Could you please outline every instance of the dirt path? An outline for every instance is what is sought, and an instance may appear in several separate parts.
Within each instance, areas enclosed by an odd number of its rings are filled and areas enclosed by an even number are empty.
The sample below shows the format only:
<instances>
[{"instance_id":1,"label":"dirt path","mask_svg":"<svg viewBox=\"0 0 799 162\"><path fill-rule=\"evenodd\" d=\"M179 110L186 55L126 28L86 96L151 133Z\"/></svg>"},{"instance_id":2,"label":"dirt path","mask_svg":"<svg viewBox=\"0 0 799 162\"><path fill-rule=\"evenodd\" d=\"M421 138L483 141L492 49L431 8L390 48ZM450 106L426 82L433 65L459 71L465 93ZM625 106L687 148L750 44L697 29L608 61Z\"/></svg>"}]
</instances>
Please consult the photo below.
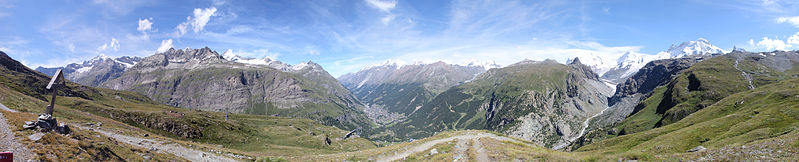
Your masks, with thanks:
<instances>
[{"instance_id":1,"label":"dirt path","mask_svg":"<svg viewBox=\"0 0 799 162\"><path fill-rule=\"evenodd\" d=\"M100 133L106 136L111 137L117 140L131 145L145 148L156 149L158 152L172 154L186 159L192 161L210 161L214 162L225 161L236 161L236 160L219 155L207 152L184 147L177 144L171 143L167 144L163 141L142 138L124 135L110 131L102 130L103 129L90 128L82 126L77 126L84 130L92 130Z\"/></svg>"},{"instance_id":2,"label":"dirt path","mask_svg":"<svg viewBox=\"0 0 799 162\"><path fill-rule=\"evenodd\" d=\"M467 140L460 139L456 139L456 145L454 146L453 157L453 161L464 161L468 160L468 153L467 155L468 147Z\"/></svg>"},{"instance_id":3,"label":"dirt path","mask_svg":"<svg viewBox=\"0 0 799 162\"><path fill-rule=\"evenodd\" d=\"M481 143L480 142L480 138L476 138L478 139L474 139L472 144L472 148L475 152L476 154L476 158L475 156L476 161L481 162L490 161L485 149L483 148Z\"/></svg>"},{"instance_id":4,"label":"dirt path","mask_svg":"<svg viewBox=\"0 0 799 162\"><path fill-rule=\"evenodd\" d=\"M488 133L475 133L473 134L467 134L454 136L442 139L438 139L407 147L403 150L392 155L387 155L382 157L378 157L376 161L382 162L399 160L409 156L415 153L425 151L433 147L434 145L451 141L460 140L464 141L470 140L474 140L482 138L493 138L497 140L504 141L517 141L510 138L498 136L494 134ZM478 151L478 159L480 159L480 155ZM482 150L482 146L481 149L477 150ZM485 152L482 153L485 155ZM487 158L487 154L485 157Z\"/></svg>"},{"instance_id":5,"label":"dirt path","mask_svg":"<svg viewBox=\"0 0 799 162\"><path fill-rule=\"evenodd\" d=\"M7 107L1 103L0 104L0 110L3 110L13 112L18 112L18 111L11 109Z\"/></svg>"},{"instance_id":6,"label":"dirt path","mask_svg":"<svg viewBox=\"0 0 799 162\"><path fill-rule=\"evenodd\" d=\"M35 155L31 152L23 145L17 142L13 132L10 127L2 112L0 114L0 145L0 152L13 152L14 160L16 162L20 162L32 160L35 158ZM1 104L0 105L0 109L6 110L8 108Z\"/></svg>"}]
</instances>

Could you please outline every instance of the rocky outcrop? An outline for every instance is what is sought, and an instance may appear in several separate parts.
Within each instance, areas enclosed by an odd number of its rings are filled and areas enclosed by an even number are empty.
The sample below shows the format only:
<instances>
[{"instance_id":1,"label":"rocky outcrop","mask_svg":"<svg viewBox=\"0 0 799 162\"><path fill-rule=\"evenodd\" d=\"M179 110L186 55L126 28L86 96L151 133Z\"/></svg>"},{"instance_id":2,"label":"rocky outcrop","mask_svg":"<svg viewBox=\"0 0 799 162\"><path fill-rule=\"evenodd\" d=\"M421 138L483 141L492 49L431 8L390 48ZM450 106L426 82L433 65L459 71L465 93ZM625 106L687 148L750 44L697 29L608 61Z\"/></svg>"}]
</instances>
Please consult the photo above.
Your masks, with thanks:
<instances>
[{"instance_id":1,"label":"rocky outcrop","mask_svg":"<svg viewBox=\"0 0 799 162\"><path fill-rule=\"evenodd\" d=\"M608 99L609 106L615 105L618 102L623 98L631 96L634 94L647 94L656 88L656 87L664 85L683 70L688 68L695 63L711 57L713 56L699 56L695 57L687 57L670 59L656 60L648 63L631 77L616 86L616 93Z\"/></svg>"}]
</instances>

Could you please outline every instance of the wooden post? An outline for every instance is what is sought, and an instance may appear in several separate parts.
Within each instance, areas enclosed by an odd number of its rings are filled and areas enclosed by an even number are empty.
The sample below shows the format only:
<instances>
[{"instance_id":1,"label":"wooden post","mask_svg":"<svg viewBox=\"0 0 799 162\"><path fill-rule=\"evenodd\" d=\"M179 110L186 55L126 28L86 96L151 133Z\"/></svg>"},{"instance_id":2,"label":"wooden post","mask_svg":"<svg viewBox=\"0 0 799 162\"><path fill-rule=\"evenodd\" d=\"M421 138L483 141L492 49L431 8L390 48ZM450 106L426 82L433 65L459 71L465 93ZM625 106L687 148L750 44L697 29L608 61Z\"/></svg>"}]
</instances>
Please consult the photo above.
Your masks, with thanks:
<instances>
[{"instance_id":1,"label":"wooden post","mask_svg":"<svg viewBox=\"0 0 799 162\"><path fill-rule=\"evenodd\" d=\"M61 87L59 86L64 86L64 81L62 71L61 69L58 69L47 86L46 89L48 89L52 90L52 96L50 105L46 108L45 114L52 115L57 93L57 89Z\"/></svg>"}]
</instances>

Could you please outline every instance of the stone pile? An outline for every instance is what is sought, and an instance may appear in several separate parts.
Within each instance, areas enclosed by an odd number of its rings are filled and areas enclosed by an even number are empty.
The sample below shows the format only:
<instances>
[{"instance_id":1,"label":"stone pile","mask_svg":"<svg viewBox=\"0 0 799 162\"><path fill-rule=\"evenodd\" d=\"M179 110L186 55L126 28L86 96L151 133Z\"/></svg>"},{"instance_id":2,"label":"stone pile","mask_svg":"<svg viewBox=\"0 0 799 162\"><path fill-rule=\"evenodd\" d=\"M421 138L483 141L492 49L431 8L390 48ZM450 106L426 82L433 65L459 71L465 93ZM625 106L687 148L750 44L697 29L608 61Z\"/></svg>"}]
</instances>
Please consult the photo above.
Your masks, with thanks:
<instances>
[{"instance_id":1,"label":"stone pile","mask_svg":"<svg viewBox=\"0 0 799 162\"><path fill-rule=\"evenodd\" d=\"M23 126L23 128L28 129L37 129L43 132L55 131L61 134L69 134L70 132L70 128L62 123L59 125L57 122L56 118L48 114L41 114L37 119L36 121L27 121Z\"/></svg>"}]
</instances>

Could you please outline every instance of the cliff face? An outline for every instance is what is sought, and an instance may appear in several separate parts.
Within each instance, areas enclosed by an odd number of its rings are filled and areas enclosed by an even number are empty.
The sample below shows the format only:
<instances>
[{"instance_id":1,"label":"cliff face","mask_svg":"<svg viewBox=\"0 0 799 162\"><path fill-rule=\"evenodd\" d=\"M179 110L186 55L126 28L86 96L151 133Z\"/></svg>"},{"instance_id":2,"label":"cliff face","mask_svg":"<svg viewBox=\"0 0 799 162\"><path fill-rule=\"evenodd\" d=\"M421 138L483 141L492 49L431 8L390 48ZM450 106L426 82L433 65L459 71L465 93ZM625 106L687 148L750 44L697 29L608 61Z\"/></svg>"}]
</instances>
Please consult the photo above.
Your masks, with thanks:
<instances>
[{"instance_id":1,"label":"cliff face","mask_svg":"<svg viewBox=\"0 0 799 162\"><path fill-rule=\"evenodd\" d=\"M385 132L393 133L397 137L419 138L429 136L437 132L450 129L484 129L497 131L515 137L531 141L546 147L557 147L580 135L584 127L583 121L600 112L607 107L607 97L612 93L611 88L602 83L597 75L586 66L575 60L571 65L563 65L551 60L541 62L535 61L525 61L498 69L492 69L480 75L470 82L452 88L436 96L431 103L417 110L406 121L389 128Z\"/></svg>"},{"instance_id":2,"label":"cliff face","mask_svg":"<svg viewBox=\"0 0 799 162\"><path fill-rule=\"evenodd\" d=\"M238 63L226 60L222 56L206 47L201 49L174 50L174 49L145 58L118 78L102 83L103 87L115 89L130 90L142 93L158 102L178 107L201 110L299 117L314 119L328 125L332 125L347 129L362 128L370 128L372 122L366 118L363 112L363 105L347 90L317 64L312 62L302 63L293 68L280 70L265 66Z\"/></svg>"}]
</instances>

